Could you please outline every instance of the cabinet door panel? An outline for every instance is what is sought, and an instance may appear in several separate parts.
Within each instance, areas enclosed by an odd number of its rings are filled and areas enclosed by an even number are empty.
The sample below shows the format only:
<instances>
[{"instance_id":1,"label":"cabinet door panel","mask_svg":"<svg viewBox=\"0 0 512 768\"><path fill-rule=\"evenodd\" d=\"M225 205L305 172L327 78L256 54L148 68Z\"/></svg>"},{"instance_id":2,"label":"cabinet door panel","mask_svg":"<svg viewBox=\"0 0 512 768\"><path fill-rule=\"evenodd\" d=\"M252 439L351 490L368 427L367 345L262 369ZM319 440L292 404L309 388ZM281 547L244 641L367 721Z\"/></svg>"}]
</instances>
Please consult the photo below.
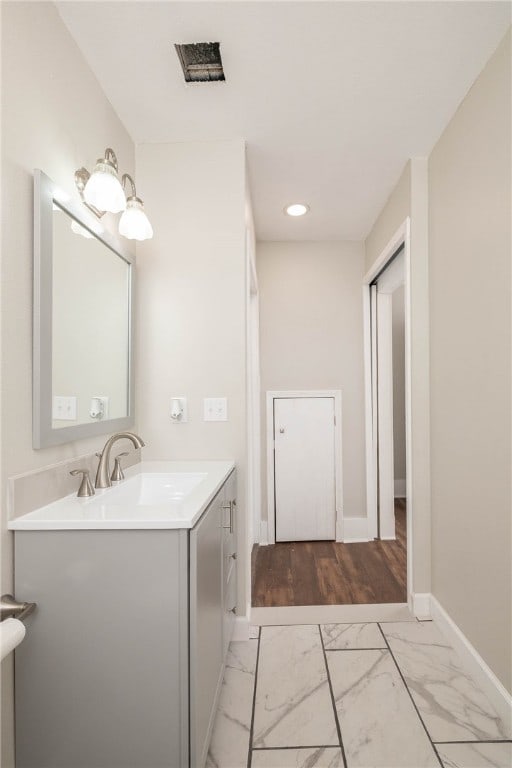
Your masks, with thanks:
<instances>
[{"instance_id":1,"label":"cabinet door panel","mask_svg":"<svg viewBox=\"0 0 512 768\"><path fill-rule=\"evenodd\" d=\"M16 765L20 768L142 768L183 768L188 765L187 572L187 532L175 530L16 531L16 594L34 599L39 607L27 620L28 631L24 641L16 650Z\"/></svg>"},{"instance_id":2,"label":"cabinet door panel","mask_svg":"<svg viewBox=\"0 0 512 768\"><path fill-rule=\"evenodd\" d=\"M233 634L236 612L236 566L229 571L229 577L225 586L223 620L223 648L224 654L226 654Z\"/></svg>"},{"instance_id":3,"label":"cabinet door panel","mask_svg":"<svg viewBox=\"0 0 512 768\"><path fill-rule=\"evenodd\" d=\"M214 714L215 705L222 680L223 658L222 551L222 514L223 494L221 490L199 522L190 533L190 696L191 718L190 726L191 764L194 768L204 768Z\"/></svg>"}]
</instances>

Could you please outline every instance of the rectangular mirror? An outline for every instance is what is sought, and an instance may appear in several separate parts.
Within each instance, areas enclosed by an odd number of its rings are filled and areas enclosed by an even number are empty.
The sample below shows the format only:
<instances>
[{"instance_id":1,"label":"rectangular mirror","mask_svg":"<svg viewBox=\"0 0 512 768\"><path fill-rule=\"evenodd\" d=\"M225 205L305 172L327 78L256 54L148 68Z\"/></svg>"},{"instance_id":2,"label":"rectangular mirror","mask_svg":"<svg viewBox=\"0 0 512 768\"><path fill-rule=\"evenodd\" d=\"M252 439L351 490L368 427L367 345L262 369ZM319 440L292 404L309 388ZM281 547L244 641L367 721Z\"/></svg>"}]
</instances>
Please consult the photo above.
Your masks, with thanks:
<instances>
[{"instance_id":1,"label":"rectangular mirror","mask_svg":"<svg viewBox=\"0 0 512 768\"><path fill-rule=\"evenodd\" d=\"M117 238L106 231L99 221L83 207L73 202L41 171L35 171L34 286L33 423L33 446L40 448L128 428L134 423L132 375L132 303L134 259Z\"/></svg>"}]
</instances>

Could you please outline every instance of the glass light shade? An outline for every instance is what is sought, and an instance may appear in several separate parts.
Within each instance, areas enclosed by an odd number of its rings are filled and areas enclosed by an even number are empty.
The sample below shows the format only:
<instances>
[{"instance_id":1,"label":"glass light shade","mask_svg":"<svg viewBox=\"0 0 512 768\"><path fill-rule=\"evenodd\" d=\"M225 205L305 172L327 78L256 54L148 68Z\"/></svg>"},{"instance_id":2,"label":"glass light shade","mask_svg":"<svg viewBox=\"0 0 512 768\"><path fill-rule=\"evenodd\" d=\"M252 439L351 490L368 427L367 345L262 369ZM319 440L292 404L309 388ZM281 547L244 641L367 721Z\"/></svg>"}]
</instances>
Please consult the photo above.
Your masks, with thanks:
<instances>
[{"instance_id":1,"label":"glass light shade","mask_svg":"<svg viewBox=\"0 0 512 768\"><path fill-rule=\"evenodd\" d=\"M98 161L84 188L84 198L87 203L101 211L108 211L113 213L117 213L126 209L126 198L121 184L113 166L106 162Z\"/></svg>"},{"instance_id":2,"label":"glass light shade","mask_svg":"<svg viewBox=\"0 0 512 768\"><path fill-rule=\"evenodd\" d=\"M120 234L128 239L133 239L142 241L153 237L153 229L144 211L142 202L137 197L132 197L127 200L126 210L123 213L119 222L119 230Z\"/></svg>"}]
</instances>

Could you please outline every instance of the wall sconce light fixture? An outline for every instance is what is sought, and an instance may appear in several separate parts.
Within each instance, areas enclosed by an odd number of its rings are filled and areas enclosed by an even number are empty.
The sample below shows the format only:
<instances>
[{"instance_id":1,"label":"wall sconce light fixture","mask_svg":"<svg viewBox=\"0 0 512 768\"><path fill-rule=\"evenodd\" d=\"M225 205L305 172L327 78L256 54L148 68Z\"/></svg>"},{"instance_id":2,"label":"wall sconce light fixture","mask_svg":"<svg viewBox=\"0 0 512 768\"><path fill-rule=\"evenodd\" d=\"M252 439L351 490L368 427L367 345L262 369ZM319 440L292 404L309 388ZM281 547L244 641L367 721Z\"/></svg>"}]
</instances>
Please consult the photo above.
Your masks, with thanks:
<instances>
[{"instance_id":1,"label":"wall sconce light fixture","mask_svg":"<svg viewBox=\"0 0 512 768\"><path fill-rule=\"evenodd\" d=\"M132 178L129 174L123 174L122 179L122 183L123 189L127 181L131 186L131 195L126 198L126 207L119 221L119 230L120 234L129 239L135 239L140 241L152 238L153 234L153 229L144 211L142 200L136 196L136 191L135 184Z\"/></svg>"},{"instance_id":2,"label":"wall sconce light fixture","mask_svg":"<svg viewBox=\"0 0 512 768\"><path fill-rule=\"evenodd\" d=\"M75 172L75 183L83 203L98 217L102 217L105 212L118 213L123 212L119 224L119 233L128 239L143 240L153 237L153 229L143 209L142 200L136 196L135 184L130 174L124 174L120 183L118 176L118 164L115 152L110 148L106 148L103 158L99 158L91 174L84 166ZM127 198L123 188L128 180L131 186L131 194Z\"/></svg>"},{"instance_id":3,"label":"wall sconce light fixture","mask_svg":"<svg viewBox=\"0 0 512 768\"><path fill-rule=\"evenodd\" d=\"M118 213L126 208L126 200L122 187L117 175L118 171L118 165L116 156L112 148L106 148L104 158L99 158L91 174L89 174L83 189L84 200L88 205L101 211L108 211L112 213Z\"/></svg>"}]
</instances>

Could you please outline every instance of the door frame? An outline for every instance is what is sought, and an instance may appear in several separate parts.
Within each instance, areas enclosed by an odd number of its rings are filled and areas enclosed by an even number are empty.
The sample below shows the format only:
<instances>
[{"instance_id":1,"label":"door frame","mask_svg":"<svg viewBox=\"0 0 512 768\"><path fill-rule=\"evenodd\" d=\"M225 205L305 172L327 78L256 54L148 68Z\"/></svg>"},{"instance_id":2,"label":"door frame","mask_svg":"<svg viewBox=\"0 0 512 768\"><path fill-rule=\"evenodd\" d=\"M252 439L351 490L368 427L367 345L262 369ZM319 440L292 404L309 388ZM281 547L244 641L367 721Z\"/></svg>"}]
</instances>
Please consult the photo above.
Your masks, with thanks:
<instances>
[{"instance_id":1,"label":"door frame","mask_svg":"<svg viewBox=\"0 0 512 768\"><path fill-rule=\"evenodd\" d=\"M267 471L267 528L268 544L275 544L275 471L274 448L274 400L288 398L334 398L335 431L335 511L336 516L335 527L335 541L343 541L343 495L342 472L342 395L341 390L295 390L291 391L266 391L266 439Z\"/></svg>"},{"instance_id":2,"label":"door frame","mask_svg":"<svg viewBox=\"0 0 512 768\"><path fill-rule=\"evenodd\" d=\"M259 300L258 281L255 260L256 260L254 231L252 225L246 225L246 369L247 469L247 478L245 493L247 513L245 517L246 529L243 535L244 539L243 547L245 551L244 566L244 574L246 587L244 596L238 596L238 602L244 601L244 615L249 616L251 607L251 557L253 545L260 541L261 518L261 441L260 368L259 317ZM242 551L242 543L239 538L238 545Z\"/></svg>"},{"instance_id":3,"label":"door frame","mask_svg":"<svg viewBox=\"0 0 512 768\"><path fill-rule=\"evenodd\" d=\"M381 459L378 465L378 502L379 536L381 540L396 540L394 505L395 487L394 462L394 403L393 324L393 294L400 286L405 287L405 267L404 250L402 246L377 279L377 284L372 283L372 293L376 298L376 311L372 316L372 335L376 341L376 366L378 382L372 381L372 393L377 393L377 433L378 455ZM405 295L402 310L405 324Z\"/></svg>"},{"instance_id":4,"label":"door frame","mask_svg":"<svg viewBox=\"0 0 512 768\"><path fill-rule=\"evenodd\" d=\"M372 283L393 259L397 252L403 248L404 256L405 331L405 409L406 431L406 509L407 531L407 594L409 599L413 588L413 511L414 503L412 491L412 414L411 381L412 362L411 357L411 270L410 247L410 219L408 216L390 240L363 279L364 348L365 390L367 512L369 538L374 538L377 534L377 448L378 438L375 427L376 402L378 395L375 378L372 374L375 369L374 345L372 345L372 326L371 319L372 298Z\"/></svg>"}]
</instances>

